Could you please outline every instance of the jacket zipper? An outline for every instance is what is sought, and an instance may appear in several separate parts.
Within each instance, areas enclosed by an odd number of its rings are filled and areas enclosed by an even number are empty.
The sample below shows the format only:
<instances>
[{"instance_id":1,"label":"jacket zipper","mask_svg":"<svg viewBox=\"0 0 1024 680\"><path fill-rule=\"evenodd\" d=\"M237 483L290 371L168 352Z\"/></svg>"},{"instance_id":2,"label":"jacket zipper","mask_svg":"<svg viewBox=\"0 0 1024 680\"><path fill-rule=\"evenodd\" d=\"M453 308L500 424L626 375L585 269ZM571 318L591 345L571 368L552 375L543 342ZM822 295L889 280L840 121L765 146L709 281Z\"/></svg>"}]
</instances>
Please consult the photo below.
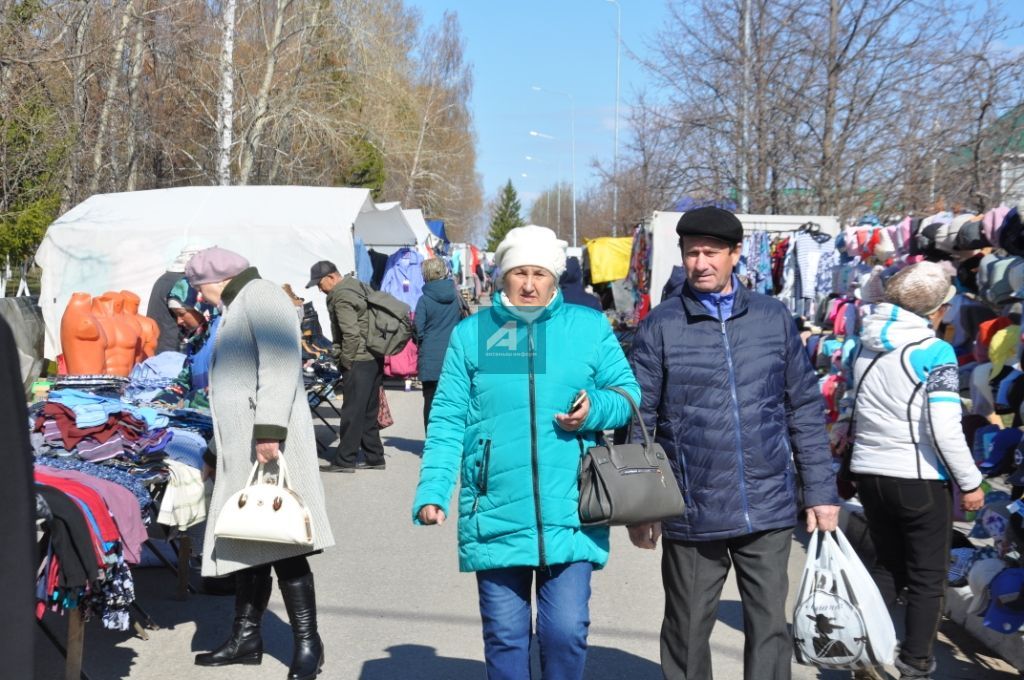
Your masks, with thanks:
<instances>
[{"instance_id":1,"label":"jacket zipper","mask_svg":"<svg viewBox=\"0 0 1024 680\"><path fill-rule=\"evenodd\" d=\"M480 499L487 494L489 471L489 466L491 447L491 440L488 439L484 441L484 451L481 463L481 471L478 486L478 493L475 499L473 507L474 514L479 507Z\"/></svg>"},{"instance_id":2,"label":"jacket zipper","mask_svg":"<svg viewBox=\"0 0 1024 680\"><path fill-rule=\"evenodd\" d=\"M527 323L528 351L528 369L531 437L531 462L533 478L533 486L538 539L539 567L543 568L547 567L544 542L539 480L539 462L537 442L536 405L534 365L534 349L533 326Z\"/></svg>"},{"instance_id":3,"label":"jacket zipper","mask_svg":"<svg viewBox=\"0 0 1024 680\"><path fill-rule=\"evenodd\" d=\"M748 532L753 532L750 518L745 478L745 467L742 447L741 428L741 422L734 366L730 343L728 338L725 320L722 315L720 298L716 303L724 345L730 382L731 396L733 404L733 413L735 429L737 461L740 475L739 485L745 520Z\"/></svg>"}]
</instances>

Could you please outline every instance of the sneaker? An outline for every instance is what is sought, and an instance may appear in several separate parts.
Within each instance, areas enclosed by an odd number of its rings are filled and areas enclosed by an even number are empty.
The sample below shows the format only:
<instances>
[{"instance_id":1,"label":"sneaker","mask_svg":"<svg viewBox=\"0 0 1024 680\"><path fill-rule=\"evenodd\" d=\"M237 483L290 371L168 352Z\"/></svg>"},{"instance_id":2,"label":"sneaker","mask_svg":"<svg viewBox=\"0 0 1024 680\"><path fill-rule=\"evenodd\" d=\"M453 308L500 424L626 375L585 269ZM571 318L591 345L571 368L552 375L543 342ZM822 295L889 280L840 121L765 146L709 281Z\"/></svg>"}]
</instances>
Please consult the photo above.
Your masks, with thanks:
<instances>
[{"instance_id":1,"label":"sneaker","mask_svg":"<svg viewBox=\"0 0 1024 680\"><path fill-rule=\"evenodd\" d=\"M936 669L936 662L934 658L923 660L914 660L908 661L897 655L894 665L900 674L900 680L932 680L932 674Z\"/></svg>"}]
</instances>

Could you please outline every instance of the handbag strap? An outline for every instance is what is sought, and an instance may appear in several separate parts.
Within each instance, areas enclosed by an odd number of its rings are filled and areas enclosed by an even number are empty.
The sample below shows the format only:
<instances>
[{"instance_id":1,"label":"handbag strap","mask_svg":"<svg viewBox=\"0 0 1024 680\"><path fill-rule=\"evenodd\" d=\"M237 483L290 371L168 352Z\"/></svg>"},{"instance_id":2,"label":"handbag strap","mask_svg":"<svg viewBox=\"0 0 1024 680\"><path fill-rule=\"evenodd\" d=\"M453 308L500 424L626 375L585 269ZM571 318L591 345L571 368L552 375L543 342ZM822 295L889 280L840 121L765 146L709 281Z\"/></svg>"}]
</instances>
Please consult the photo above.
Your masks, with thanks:
<instances>
[{"instance_id":1,"label":"handbag strap","mask_svg":"<svg viewBox=\"0 0 1024 680\"><path fill-rule=\"evenodd\" d=\"M880 359L889 354L892 350L875 355L859 379L855 390L851 412L850 422L848 438L852 439L855 433L856 421L855 421L860 389L867 375ZM857 358L861 355L859 351ZM857 361L855 357L854 363Z\"/></svg>"},{"instance_id":2,"label":"handbag strap","mask_svg":"<svg viewBox=\"0 0 1024 680\"><path fill-rule=\"evenodd\" d=\"M631 395L627 391L620 387L611 385L608 389L621 395L627 399L631 408L633 416L637 421L640 427L643 437L644 448L647 450L651 448L651 443L650 438L645 426L638 407Z\"/></svg>"},{"instance_id":3,"label":"handbag strap","mask_svg":"<svg viewBox=\"0 0 1024 680\"><path fill-rule=\"evenodd\" d=\"M274 485L284 488L290 488L290 477L283 453L278 455L277 462L279 470L276 483ZM253 486L262 482L263 475L265 466L257 460L254 464L248 478L246 486Z\"/></svg>"}]
</instances>

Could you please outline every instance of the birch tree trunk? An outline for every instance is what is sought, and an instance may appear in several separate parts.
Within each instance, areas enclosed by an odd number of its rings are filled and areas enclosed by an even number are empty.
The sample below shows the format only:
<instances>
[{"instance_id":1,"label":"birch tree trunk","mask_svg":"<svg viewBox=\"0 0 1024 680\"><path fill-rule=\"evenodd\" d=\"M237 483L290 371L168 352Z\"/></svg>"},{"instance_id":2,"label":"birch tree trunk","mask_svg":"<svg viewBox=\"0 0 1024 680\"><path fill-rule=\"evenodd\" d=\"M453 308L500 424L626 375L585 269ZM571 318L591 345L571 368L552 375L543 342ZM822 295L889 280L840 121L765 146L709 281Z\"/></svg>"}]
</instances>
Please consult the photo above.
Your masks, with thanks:
<instances>
[{"instance_id":1,"label":"birch tree trunk","mask_svg":"<svg viewBox=\"0 0 1024 680\"><path fill-rule=\"evenodd\" d=\"M282 37L285 15L293 0L276 0L275 19L270 40L267 49L267 56L263 78L257 96L253 114L253 118L240 154L239 184L248 184L258 150L261 146L263 133L268 119L270 93L277 66L279 55L279 49L283 42Z\"/></svg>"},{"instance_id":2,"label":"birch tree trunk","mask_svg":"<svg viewBox=\"0 0 1024 680\"><path fill-rule=\"evenodd\" d=\"M133 43L131 67L128 84L128 113L130 120L130 132L128 136L127 161L127 178L125 186L125 191L134 191L137 184L139 163L138 154L140 103L138 85L145 57L144 50L144 22L141 14L136 20L136 25Z\"/></svg>"},{"instance_id":3,"label":"birch tree trunk","mask_svg":"<svg viewBox=\"0 0 1024 680\"><path fill-rule=\"evenodd\" d=\"M88 27L88 22L92 9L92 1L86 1L75 19L75 29L73 33L73 42L67 53L73 55L71 60L72 78L71 84L73 107L71 118L72 132L71 136L72 142L68 154L68 161L61 196L60 213L65 212L77 202L80 179L80 142L84 120L85 98L86 59L83 47Z\"/></svg>"},{"instance_id":4,"label":"birch tree trunk","mask_svg":"<svg viewBox=\"0 0 1024 680\"><path fill-rule=\"evenodd\" d=\"M100 112L96 139L94 145L92 175L89 186L89 194L95 194L99 189L103 160L103 150L107 142L107 134L109 127L110 114L120 79L121 67L127 31L134 8L135 0L127 0L122 10L113 49L110 58L109 70L104 99Z\"/></svg>"},{"instance_id":5,"label":"birch tree trunk","mask_svg":"<svg viewBox=\"0 0 1024 680\"><path fill-rule=\"evenodd\" d=\"M237 0L225 0L223 8L223 25L222 48L220 62L221 84L218 102L217 123L216 177L219 185L231 185L230 165L231 155L234 105L233 101L234 91L234 78L233 55L235 32L235 19Z\"/></svg>"}]
</instances>

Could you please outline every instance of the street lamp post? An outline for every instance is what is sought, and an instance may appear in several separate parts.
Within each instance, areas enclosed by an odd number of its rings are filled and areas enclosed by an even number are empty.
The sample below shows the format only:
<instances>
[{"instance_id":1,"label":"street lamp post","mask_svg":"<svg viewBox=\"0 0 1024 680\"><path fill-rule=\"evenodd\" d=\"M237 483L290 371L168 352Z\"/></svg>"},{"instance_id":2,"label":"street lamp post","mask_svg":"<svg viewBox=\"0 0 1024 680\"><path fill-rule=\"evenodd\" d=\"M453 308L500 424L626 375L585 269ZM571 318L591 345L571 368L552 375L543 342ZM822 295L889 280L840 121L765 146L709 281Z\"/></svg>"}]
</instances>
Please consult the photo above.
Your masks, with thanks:
<instances>
[{"instance_id":1,"label":"street lamp post","mask_svg":"<svg viewBox=\"0 0 1024 680\"><path fill-rule=\"evenodd\" d=\"M575 181L576 177L575 168L575 113L574 100L573 95L567 92L552 90L534 85L532 88L534 91L543 92L565 96L569 99L570 105L570 134L571 156L571 179L572 203L573 247L577 247L577 225L576 192Z\"/></svg>"},{"instance_id":2,"label":"street lamp post","mask_svg":"<svg viewBox=\"0 0 1024 680\"><path fill-rule=\"evenodd\" d=\"M561 237L561 188L562 184L561 177L561 165L559 161L557 176L558 180L556 184L556 235ZM548 140L557 141L556 137L534 130L529 131L530 136Z\"/></svg>"},{"instance_id":3,"label":"street lamp post","mask_svg":"<svg viewBox=\"0 0 1024 680\"><path fill-rule=\"evenodd\" d=\"M613 213L612 236L617 236L618 213L618 201L619 181L617 161L619 130L620 82L621 63L620 59L621 47L621 7L618 0L605 0L616 6L617 14L616 47L616 85L614 131L613 162Z\"/></svg>"}]
</instances>

